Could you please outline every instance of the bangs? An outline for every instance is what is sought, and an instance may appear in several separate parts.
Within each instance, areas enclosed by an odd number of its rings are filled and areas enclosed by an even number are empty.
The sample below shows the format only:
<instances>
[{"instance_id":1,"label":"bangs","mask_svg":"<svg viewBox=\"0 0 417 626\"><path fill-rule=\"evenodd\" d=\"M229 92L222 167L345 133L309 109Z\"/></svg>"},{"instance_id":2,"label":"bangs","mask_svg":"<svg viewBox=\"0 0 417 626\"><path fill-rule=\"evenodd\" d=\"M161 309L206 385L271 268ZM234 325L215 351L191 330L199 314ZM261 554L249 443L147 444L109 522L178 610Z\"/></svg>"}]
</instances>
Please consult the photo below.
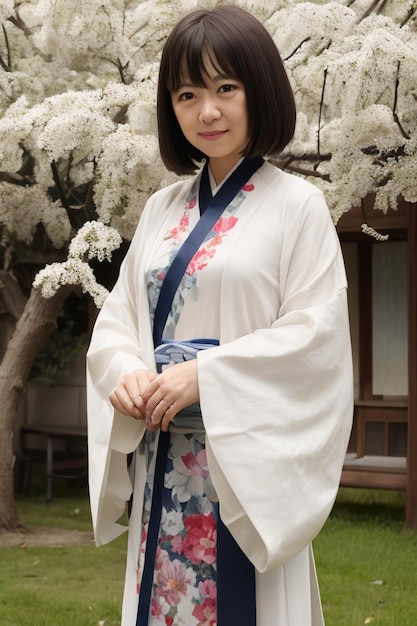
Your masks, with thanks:
<instances>
[{"instance_id":1,"label":"bangs","mask_svg":"<svg viewBox=\"0 0 417 626\"><path fill-rule=\"evenodd\" d=\"M185 138L173 109L172 96L186 81L199 88L207 88L209 78L229 78L240 81L245 89L248 123L248 143L243 153L244 157L267 156L276 156L284 149L294 134L296 114L293 92L283 63L273 39L262 24L246 10L236 6L218 6L210 11L199 9L183 17L176 25L166 41L161 58L157 97L158 138L162 159L167 169L181 175L194 173L206 155L200 151Z\"/></svg>"},{"instance_id":2,"label":"bangs","mask_svg":"<svg viewBox=\"0 0 417 626\"><path fill-rule=\"evenodd\" d=\"M170 93L177 91L183 82L189 81L197 87L207 87L207 78L211 76L213 71L220 76L225 76L229 78L240 79L231 61L231 47L218 30L207 33L208 27L201 22L192 34L179 40L171 54L168 64L166 76L166 87Z\"/></svg>"}]
</instances>

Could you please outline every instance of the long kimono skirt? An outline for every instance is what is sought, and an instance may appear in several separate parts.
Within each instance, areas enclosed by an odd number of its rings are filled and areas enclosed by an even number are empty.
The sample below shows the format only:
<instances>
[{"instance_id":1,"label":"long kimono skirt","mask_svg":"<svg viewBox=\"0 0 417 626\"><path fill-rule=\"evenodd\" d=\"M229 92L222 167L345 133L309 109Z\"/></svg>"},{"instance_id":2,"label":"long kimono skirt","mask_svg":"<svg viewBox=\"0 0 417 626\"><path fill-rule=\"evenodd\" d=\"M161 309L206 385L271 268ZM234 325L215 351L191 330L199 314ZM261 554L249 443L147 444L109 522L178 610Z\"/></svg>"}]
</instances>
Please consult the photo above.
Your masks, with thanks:
<instances>
[{"instance_id":1,"label":"long kimono skirt","mask_svg":"<svg viewBox=\"0 0 417 626\"><path fill-rule=\"evenodd\" d=\"M176 428L172 429L165 470L162 498L162 510L152 587L149 617L149 626L180 624L187 626L207 625L213 626L217 623L216 610L216 531L218 516L216 497L209 475L205 447L205 434L202 428L189 433L175 432ZM141 546L138 570L138 593L143 569L151 505L156 455L152 454L146 483Z\"/></svg>"}]
</instances>

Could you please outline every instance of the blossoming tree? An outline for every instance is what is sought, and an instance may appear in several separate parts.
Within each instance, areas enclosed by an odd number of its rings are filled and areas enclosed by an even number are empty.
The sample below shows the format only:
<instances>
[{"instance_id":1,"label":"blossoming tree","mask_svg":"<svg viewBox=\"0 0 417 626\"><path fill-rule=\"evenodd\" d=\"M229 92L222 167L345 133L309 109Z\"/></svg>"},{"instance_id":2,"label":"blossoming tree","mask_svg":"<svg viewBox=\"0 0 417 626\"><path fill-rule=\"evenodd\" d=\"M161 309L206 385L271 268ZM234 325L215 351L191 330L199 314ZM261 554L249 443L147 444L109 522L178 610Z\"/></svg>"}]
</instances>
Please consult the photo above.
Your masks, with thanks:
<instances>
[{"instance_id":1,"label":"blossoming tree","mask_svg":"<svg viewBox=\"0 0 417 626\"><path fill-rule=\"evenodd\" d=\"M1 292L18 324L0 365L0 527L15 528L18 522L13 500L12 434L19 398L27 382L31 364L54 325L58 313L68 293L77 286L90 293L99 308L107 293L97 282L88 261L108 258L124 237L129 241L148 195L173 179L159 160L156 135L155 100L159 55L167 35L180 14L196 8L210 8L221 3L214 0L74 0L69 8L67 0L0 0L0 228L2 249ZM417 2L408 0L351 0L303 2L296 0L236 0L238 4L254 13L270 31L284 58L297 101L298 119L295 138L278 160L281 167L314 181L325 193L334 221L369 194L375 194L375 210L396 208L399 196L410 202L417 202L417 105ZM13 271L23 246L36 253L54 248L54 259L37 276L26 304Z\"/></svg>"}]
</instances>

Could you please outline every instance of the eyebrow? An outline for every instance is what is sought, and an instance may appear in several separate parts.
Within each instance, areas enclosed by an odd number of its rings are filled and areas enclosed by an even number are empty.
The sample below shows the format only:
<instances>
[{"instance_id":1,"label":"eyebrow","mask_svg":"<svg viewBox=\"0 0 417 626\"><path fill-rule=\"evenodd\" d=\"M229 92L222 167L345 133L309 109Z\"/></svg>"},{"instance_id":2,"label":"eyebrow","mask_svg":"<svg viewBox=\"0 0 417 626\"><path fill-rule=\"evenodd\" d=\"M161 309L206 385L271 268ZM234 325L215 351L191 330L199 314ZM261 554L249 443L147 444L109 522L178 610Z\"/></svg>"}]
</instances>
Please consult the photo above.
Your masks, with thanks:
<instances>
[{"instance_id":1,"label":"eyebrow","mask_svg":"<svg viewBox=\"0 0 417 626\"><path fill-rule=\"evenodd\" d=\"M219 74L213 77L207 77L213 82L219 82L225 80L237 80L236 78L230 75L223 74ZM190 82L181 82L176 91L178 91L185 88L193 88L197 86L194 83Z\"/></svg>"}]
</instances>

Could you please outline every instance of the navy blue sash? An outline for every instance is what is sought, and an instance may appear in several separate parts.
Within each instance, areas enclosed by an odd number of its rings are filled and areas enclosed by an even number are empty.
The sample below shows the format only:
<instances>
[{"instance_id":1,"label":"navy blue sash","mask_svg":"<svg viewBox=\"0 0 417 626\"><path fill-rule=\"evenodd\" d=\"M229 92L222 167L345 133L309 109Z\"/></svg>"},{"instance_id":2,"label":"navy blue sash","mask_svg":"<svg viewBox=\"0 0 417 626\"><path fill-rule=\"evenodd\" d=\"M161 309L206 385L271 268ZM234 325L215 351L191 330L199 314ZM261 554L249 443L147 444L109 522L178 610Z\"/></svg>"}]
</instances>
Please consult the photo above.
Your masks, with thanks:
<instances>
[{"instance_id":1,"label":"navy blue sash","mask_svg":"<svg viewBox=\"0 0 417 626\"><path fill-rule=\"evenodd\" d=\"M204 166L200 181L199 202L201 217L173 259L162 284L155 312L153 335L155 348L160 345L167 318L177 289L190 261L225 209L254 173L263 163L263 159L258 157L253 159L244 159L214 197L212 196L208 171L208 162ZM241 626L256 626L255 572L252 564L243 553L218 515L217 532L217 626L230 626L235 623ZM151 596L162 509L162 498L166 460L170 441L170 433L160 431L157 451L151 509L145 553L144 567L141 581L136 626L148 626Z\"/></svg>"},{"instance_id":2,"label":"navy blue sash","mask_svg":"<svg viewBox=\"0 0 417 626\"><path fill-rule=\"evenodd\" d=\"M263 159L260 157L252 159L244 159L237 169L232 173L227 181L213 198L211 191L208 170L208 163L205 164L201 177L199 195L199 204L201 217L174 257L163 280L154 316L153 338L155 347L160 344L167 318L172 305L173 298L190 261L207 235L216 223L223 212L253 174L263 163Z\"/></svg>"}]
</instances>

